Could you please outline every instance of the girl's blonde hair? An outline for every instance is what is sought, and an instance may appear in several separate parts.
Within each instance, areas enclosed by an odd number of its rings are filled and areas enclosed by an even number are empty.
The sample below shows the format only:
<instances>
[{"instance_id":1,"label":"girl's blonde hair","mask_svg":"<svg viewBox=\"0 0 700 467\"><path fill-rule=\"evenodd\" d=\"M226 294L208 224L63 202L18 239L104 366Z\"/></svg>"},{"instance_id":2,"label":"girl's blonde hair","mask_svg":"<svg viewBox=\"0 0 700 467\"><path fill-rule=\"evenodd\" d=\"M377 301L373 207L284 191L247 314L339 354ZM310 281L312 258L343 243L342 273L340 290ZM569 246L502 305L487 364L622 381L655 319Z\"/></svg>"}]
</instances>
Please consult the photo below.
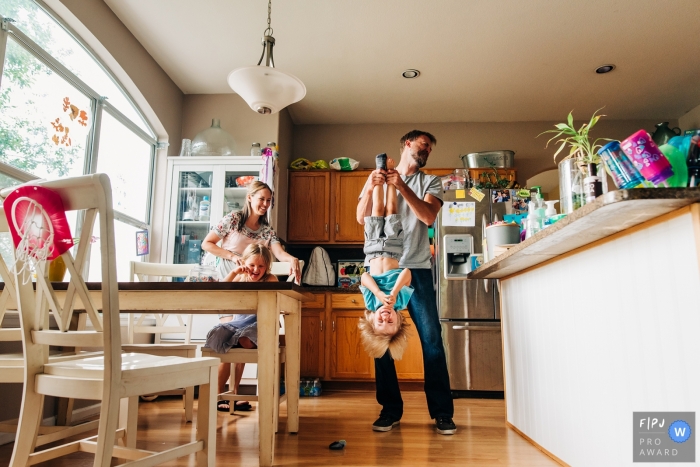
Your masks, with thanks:
<instances>
[{"instance_id":1,"label":"girl's blonde hair","mask_svg":"<svg viewBox=\"0 0 700 467\"><path fill-rule=\"evenodd\" d=\"M269 248L262 244L253 243L248 245L243 252L241 256L242 261L245 262L249 258L255 256L260 256L265 264L266 266L266 272L262 279L265 279L270 274L271 267L273 260L273 256Z\"/></svg>"},{"instance_id":2,"label":"girl's blonde hair","mask_svg":"<svg viewBox=\"0 0 700 467\"><path fill-rule=\"evenodd\" d=\"M365 316L360 319L358 325L361 332L361 338L365 351L373 358L381 358L388 350L393 360L401 360L406 347L409 334L408 329L410 326L401 312L397 311L398 329L395 335L389 335L378 333L374 327L374 323L371 316L372 312L365 309Z\"/></svg>"},{"instance_id":3,"label":"girl's blonde hair","mask_svg":"<svg viewBox=\"0 0 700 467\"><path fill-rule=\"evenodd\" d=\"M241 232L247 220L250 216L252 212L252 207L249 198L253 196L261 190L268 190L272 196L273 193L270 187L266 183L259 181L253 181L248 187L246 194L246 199L241 214L241 220L236 227L237 232ZM268 215L260 217L260 223L265 226L269 225Z\"/></svg>"}]
</instances>

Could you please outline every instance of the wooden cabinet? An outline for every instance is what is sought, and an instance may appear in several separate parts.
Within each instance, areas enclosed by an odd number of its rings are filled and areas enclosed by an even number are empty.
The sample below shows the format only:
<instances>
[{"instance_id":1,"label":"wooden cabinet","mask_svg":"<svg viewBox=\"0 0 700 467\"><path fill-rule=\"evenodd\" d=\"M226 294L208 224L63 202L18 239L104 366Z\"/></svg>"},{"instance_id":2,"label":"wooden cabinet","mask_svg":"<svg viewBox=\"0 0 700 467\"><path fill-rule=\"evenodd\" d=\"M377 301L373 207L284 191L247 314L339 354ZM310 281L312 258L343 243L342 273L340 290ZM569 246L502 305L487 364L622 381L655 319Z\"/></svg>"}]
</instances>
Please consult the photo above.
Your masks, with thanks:
<instances>
[{"instance_id":1,"label":"wooden cabinet","mask_svg":"<svg viewBox=\"0 0 700 467\"><path fill-rule=\"evenodd\" d=\"M361 171L359 172L337 173L333 182L335 203L334 216L335 220L334 237L334 242L345 242L364 243L364 226L357 223L356 210L359 196L369 175L369 171Z\"/></svg>"},{"instance_id":2,"label":"wooden cabinet","mask_svg":"<svg viewBox=\"0 0 700 467\"><path fill-rule=\"evenodd\" d=\"M423 380L424 374L421 343L415 327L407 312L403 312L411 326L409 329L409 335L408 344L401 360L395 362L397 377L401 380Z\"/></svg>"},{"instance_id":3,"label":"wooden cabinet","mask_svg":"<svg viewBox=\"0 0 700 467\"><path fill-rule=\"evenodd\" d=\"M304 377L316 377L323 378L325 375L325 342L324 336L325 310L325 294L314 294L314 302L302 302L301 345L301 353L300 362L301 366L300 375Z\"/></svg>"},{"instance_id":4,"label":"wooden cabinet","mask_svg":"<svg viewBox=\"0 0 700 467\"><path fill-rule=\"evenodd\" d=\"M373 362L363 349L360 338L360 331L358 327L359 320L364 314L364 302L360 294L330 294L331 304L330 316L331 320L330 349L330 378L360 380L373 379L374 367Z\"/></svg>"},{"instance_id":5,"label":"wooden cabinet","mask_svg":"<svg viewBox=\"0 0 700 467\"><path fill-rule=\"evenodd\" d=\"M356 209L359 195L370 172L369 170L359 170L350 172L324 171L290 171L289 176L288 236L287 241L293 243L323 243L360 244L364 242L364 227L356 222Z\"/></svg>"},{"instance_id":6,"label":"wooden cabinet","mask_svg":"<svg viewBox=\"0 0 700 467\"><path fill-rule=\"evenodd\" d=\"M325 380L346 381L372 381L374 377L374 361L366 353L362 345L358 324L360 319L364 314L364 302L361 294L337 294L329 292L323 294L314 294L315 301L302 303L302 331L301 376L319 377ZM400 380L423 380L422 350L415 328L411 325L409 343L402 360L396 362L397 375Z\"/></svg>"},{"instance_id":7,"label":"wooden cabinet","mask_svg":"<svg viewBox=\"0 0 700 467\"><path fill-rule=\"evenodd\" d=\"M330 220L330 187L331 173L326 171L290 172L288 215L288 227L287 231L288 241L305 242L327 242L331 239L329 226Z\"/></svg>"}]
</instances>

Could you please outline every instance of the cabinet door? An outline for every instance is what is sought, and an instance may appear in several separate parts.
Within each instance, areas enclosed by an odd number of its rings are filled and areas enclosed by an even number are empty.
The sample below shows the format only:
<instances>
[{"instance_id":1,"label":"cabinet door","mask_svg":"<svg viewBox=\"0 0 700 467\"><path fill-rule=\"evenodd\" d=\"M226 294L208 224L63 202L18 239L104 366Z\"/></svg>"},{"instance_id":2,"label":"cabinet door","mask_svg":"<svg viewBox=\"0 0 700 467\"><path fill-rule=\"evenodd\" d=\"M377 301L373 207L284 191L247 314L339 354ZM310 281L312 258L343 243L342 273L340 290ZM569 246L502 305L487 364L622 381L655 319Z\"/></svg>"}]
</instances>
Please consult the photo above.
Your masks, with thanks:
<instances>
[{"instance_id":1,"label":"cabinet door","mask_svg":"<svg viewBox=\"0 0 700 467\"><path fill-rule=\"evenodd\" d=\"M432 168L430 169L423 169L421 170L427 174L432 175L434 175L440 177L454 173L454 169L450 168Z\"/></svg>"},{"instance_id":2,"label":"cabinet door","mask_svg":"<svg viewBox=\"0 0 700 467\"><path fill-rule=\"evenodd\" d=\"M202 166L176 166L173 171L172 184L171 212L169 229L171 237L169 241L170 245L167 261L176 264L184 264L188 263L199 264L202 258L201 242L209 231L211 220L211 204L214 180L214 170L212 166L200 165ZM208 209L199 210L205 196L209 202Z\"/></svg>"},{"instance_id":3,"label":"cabinet door","mask_svg":"<svg viewBox=\"0 0 700 467\"><path fill-rule=\"evenodd\" d=\"M331 315L331 328L330 377L336 379L365 380L372 379L374 374L374 367L373 362L363 349L361 344L358 323L364 312L355 310L332 310Z\"/></svg>"},{"instance_id":4,"label":"cabinet door","mask_svg":"<svg viewBox=\"0 0 700 467\"><path fill-rule=\"evenodd\" d=\"M294 172L290 172L289 191L288 226L288 241L311 241L328 242L330 238L329 226L330 210L329 196L330 192L330 172L324 172Z\"/></svg>"},{"instance_id":5,"label":"cabinet door","mask_svg":"<svg viewBox=\"0 0 700 467\"><path fill-rule=\"evenodd\" d=\"M423 365L421 344L418 335L411 319L407 317L407 312L403 312L411 326L409 329L410 334L407 346L401 360L395 361L395 365L397 373L397 377L402 380L422 380L424 377L424 370Z\"/></svg>"},{"instance_id":6,"label":"cabinet door","mask_svg":"<svg viewBox=\"0 0 700 467\"><path fill-rule=\"evenodd\" d=\"M317 377L322 378L326 375L324 371L325 365L324 351L325 353L324 335L325 325L324 321L325 313L325 294L314 294L314 301L306 302L302 302L301 343L301 376L306 377Z\"/></svg>"},{"instance_id":7,"label":"cabinet door","mask_svg":"<svg viewBox=\"0 0 700 467\"><path fill-rule=\"evenodd\" d=\"M324 365L324 348L322 336L323 336L323 311L317 311L303 310L301 320L301 340L300 375L304 377L324 377L323 371Z\"/></svg>"},{"instance_id":8,"label":"cabinet door","mask_svg":"<svg viewBox=\"0 0 700 467\"><path fill-rule=\"evenodd\" d=\"M357 222L356 211L359 196L370 172L371 171L362 171L360 172L351 172L334 174L334 191L335 207L334 240L337 242L349 242L364 243L364 227Z\"/></svg>"}]
</instances>

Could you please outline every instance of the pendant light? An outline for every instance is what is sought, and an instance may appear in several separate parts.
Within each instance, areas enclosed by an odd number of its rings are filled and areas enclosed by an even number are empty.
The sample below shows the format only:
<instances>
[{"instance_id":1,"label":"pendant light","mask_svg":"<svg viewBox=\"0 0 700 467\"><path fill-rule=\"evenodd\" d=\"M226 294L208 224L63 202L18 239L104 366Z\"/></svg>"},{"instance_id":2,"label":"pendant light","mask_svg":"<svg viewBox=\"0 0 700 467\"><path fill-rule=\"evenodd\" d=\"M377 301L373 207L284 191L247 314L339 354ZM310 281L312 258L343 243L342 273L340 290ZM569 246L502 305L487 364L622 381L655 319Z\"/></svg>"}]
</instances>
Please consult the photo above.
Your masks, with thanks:
<instances>
[{"instance_id":1,"label":"pendant light","mask_svg":"<svg viewBox=\"0 0 700 467\"><path fill-rule=\"evenodd\" d=\"M282 72L274 68L273 51L275 40L272 36L273 30L271 26L271 0L268 1L268 17L267 22L268 26L265 31L262 43L263 47L263 52L257 66L242 67L234 70L228 75L228 83L232 89L242 97L251 108L261 114L275 114L285 107L301 100L306 95L306 89L303 83L296 77L290 74ZM260 65L265 57L265 65Z\"/></svg>"}]
</instances>

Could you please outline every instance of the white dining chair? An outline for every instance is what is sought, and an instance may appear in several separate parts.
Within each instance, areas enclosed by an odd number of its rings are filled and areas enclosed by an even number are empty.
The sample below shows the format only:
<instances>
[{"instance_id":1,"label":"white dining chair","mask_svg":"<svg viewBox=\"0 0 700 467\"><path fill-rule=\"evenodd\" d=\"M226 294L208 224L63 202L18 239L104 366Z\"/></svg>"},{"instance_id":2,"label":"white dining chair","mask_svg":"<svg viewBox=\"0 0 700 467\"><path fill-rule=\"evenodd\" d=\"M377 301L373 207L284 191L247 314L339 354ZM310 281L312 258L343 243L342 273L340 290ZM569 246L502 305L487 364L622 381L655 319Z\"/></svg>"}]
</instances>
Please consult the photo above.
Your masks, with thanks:
<instances>
[{"instance_id":1,"label":"white dining chair","mask_svg":"<svg viewBox=\"0 0 700 467\"><path fill-rule=\"evenodd\" d=\"M213 349L206 347L202 347L201 351L203 356L219 357L222 363L231 365L231 382L236 378L236 364L258 363L258 349L233 348L229 350L224 354L216 353ZM275 388L274 393L279 397L275 406L273 426L277 432L279 421L279 405L286 401L287 397L286 391L295 389L290 387L287 383L286 370L284 375L285 387L285 395L280 395L280 384L282 369L281 365L286 359L285 346L279 346L275 365L273 370L274 374ZM258 401L258 395L246 395L233 393L231 384L228 391L218 394L218 400L227 400L230 404L229 412L233 413L235 409L234 406L236 401ZM279 276L287 276L290 272L290 263L286 262L273 262L270 273ZM284 326L283 319L283 314L280 317L280 324L282 331ZM304 263L300 260L300 268L303 268ZM294 280L290 275L288 281ZM270 369L263 369L263 371L270 371Z\"/></svg>"},{"instance_id":2,"label":"white dining chair","mask_svg":"<svg viewBox=\"0 0 700 467\"><path fill-rule=\"evenodd\" d=\"M165 313L154 313L130 314L128 320L128 343L122 345L122 351L162 356L175 356L189 358L195 358L198 345L191 343L192 321L192 315L174 314ZM165 281L177 277L187 277L194 264L173 264L130 261L130 275L131 281ZM157 394L161 395L182 395L186 422L191 422L193 417L194 393L194 387L188 387ZM153 338L154 343L135 343L139 335L145 335ZM155 321L155 325L150 325L146 320L150 318ZM165 343L162 339L163 334L167 334L169 338ZM146 400L154 400L157 395L151 395Z\"/></svg>"},{"instance_id":3,"label":"white dining chair","mask_svg":"<svg viewBox=\"0 0 700 467\"><path fill-rule=\"evenodd\" d=\"M98 425L98 420L91 420L78 423L72 423L69 415L67 425L39 425L36 445L39 446L95 429ZM0 353L0 384L7 383L24 383L24 357L22 351L9 353ZM8 308L17 304L14 274L10 272L7 264L0 255L0 277L5 285L0 295L0 325L9 311L12 315L17 314L17 310ZM75 358L98 355L98 353L56 351L52 350L48 357L50 363ZM0 342L12 342L21 347L22 335L21 328L0 328ZM17 433L17 419L0 421L0 432L7 433ZM9 235L9 228L3 207L0 205L0 234ZM71 405L67 405L65 410L70 410ZM49 322L44 322L46 328Z\"/></svg>"},{"instance_id":4,"label":"white dining chair","mask_svg":"<svg viewBox=\"0 0 700 467\"><path fill-rule=\"evenodd\" d=\"M61 255L70 273L70 279L63 304L45 274L47 265L39 260L36 264L37 290L42 290L52 309L71 312L75 306L85 310L94 327L94 331L73 331L63 323L58 330L46 330L43 315L46 311L43 299L38 299L31 281L25 281L21 274L15 273L25 361L25 378L17 438L10 463L10 467L29 466L78 451L94 453L94 467L110 465L113 457L126 460L125 466L148 466L160 464L188 454L197 453L199 465L215 466L215 400L218 358L160 357L137 353L122 354L115 244L114 219L110 181L104 173L44 182L35 182L34 186L46 188L59 196L66 211L83 211L84 220L75 258L67 251ZM138 395L200 384L196 431L190 442L159 452L135 449ZM67 443L47 450L34 452L44 396L67 397L102 401L97 436ZM91 292L84 280L83 267L97 215L102 284L99 292ZM102 347L105 355L54 363L48 361L49 345L59 346ZM49 229L53 228L37 216L34 228ZM16 187L0 193L7 203ZM121 400L129 401L120 419L119 409ZM26 265L25 259L19 257L18 269ZM8 222L15 221L10 213ZM123 445L114 445L118 439Z\"/></svg>"}]
</instances>

